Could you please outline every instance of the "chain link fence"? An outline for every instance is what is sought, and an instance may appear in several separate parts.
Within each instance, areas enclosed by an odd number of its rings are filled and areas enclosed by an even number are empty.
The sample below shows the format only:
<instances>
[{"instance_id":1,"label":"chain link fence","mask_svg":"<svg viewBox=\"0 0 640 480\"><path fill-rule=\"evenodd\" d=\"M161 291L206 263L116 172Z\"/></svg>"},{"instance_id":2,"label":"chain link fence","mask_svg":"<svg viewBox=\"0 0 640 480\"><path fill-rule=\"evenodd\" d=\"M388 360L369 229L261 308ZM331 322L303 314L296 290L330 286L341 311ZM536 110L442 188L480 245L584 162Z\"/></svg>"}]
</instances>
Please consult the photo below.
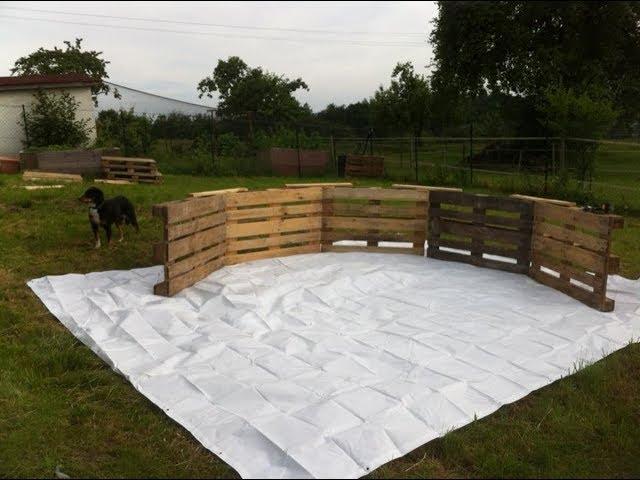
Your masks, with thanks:
<instances>
[{"instance_id":1,"label":"chain link fence","mask_svg":"<svg viewBox=\"0 0 640 480\"><path fill-rule=\"evenodd\" d=\"M95 123L95 140L90 140L97 147L119 147L123 155L154 158L164 174L244 176L293 176L303 178L337 178L344 169L340 167L346 156L354 154L384 157L384 179L395 182L458 186L505 192L516 192L577 200L584 203L610 203L617 211L640 210L640 144L635 141L545 138L539 137L473 137L471 128L459 128L467 134L453 137L377 137L371 129L355 129L319 121L298 122L291 120L273 120L249 114L232 117L219 117L213 110L203 113L151 113L137 114L132 110L105 110L78 113L86 118L89 114ZM9 148L29 148L29 138L24 126L22 105L1 105L0 127L1 155Z\"/></svg>"}]
</instances>

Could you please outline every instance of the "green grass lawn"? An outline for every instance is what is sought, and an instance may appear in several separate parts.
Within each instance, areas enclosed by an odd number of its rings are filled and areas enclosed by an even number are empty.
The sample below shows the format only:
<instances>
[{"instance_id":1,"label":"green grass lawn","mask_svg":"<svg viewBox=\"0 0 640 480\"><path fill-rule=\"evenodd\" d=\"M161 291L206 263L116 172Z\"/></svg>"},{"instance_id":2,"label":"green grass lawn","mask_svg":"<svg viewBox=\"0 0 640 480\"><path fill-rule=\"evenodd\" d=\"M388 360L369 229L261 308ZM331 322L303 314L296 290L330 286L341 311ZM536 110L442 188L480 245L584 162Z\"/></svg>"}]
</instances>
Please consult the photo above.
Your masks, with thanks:
<instances>
[{"instance_id":1,"label":"green grass lawn","mask_svg":"<svg viewBox=\"0 0 640 480\"><path fill-rule=\"evenodd\" d=\"M150 216L152 204L184 197L188 192L240 186L255 188L282 186L287 178L210 178L167 175L163 185L102 185L107 195L126 194L137 206L141 228L139 235L128 230L125 243L94 251L85 207L76 200L89 184L70 184L59 190L24 191L19 176L0 176L0 477L51 477L57 464L72 477L232 477L236 473L202 446L84 346L51 315L24 283L40 276L151 266L151 244L160 239L161 224ZM640 345L634 344L483 419L432 442L372 473L372 477L480 477L601 476L638 477L640 470ZM625 229L616 233L613 250L622 257L622 275L637 278L640 274L640 218L627 216Z\"/></svg>"}]
</instances>

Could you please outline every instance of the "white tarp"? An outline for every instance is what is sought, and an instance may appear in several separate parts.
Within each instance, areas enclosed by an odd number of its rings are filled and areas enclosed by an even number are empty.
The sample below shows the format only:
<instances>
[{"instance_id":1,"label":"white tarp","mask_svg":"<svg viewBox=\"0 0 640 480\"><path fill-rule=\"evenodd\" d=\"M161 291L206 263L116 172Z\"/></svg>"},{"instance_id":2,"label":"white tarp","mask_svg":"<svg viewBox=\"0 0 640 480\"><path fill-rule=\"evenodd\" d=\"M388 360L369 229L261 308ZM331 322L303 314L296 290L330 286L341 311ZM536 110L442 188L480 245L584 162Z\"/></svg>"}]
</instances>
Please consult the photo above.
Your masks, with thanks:
<instances>
[{"instance_id":1,"label":"white tarp","mask_svg":"<svg viewBox=\"0 0 640 480\"><path fill-rule=\"evenodd\" d=\"M72 333L131 382L133 386L193 434L205 446L246 477L357 477L447 432L489 414L572 371L576 367L624 347L640 334L640 282L610 276L609 293L617 301L614 313L601 313L524 276L414 256L365 253L323 253L264 260L224 268L173 298L154 297L152 288L162 277L161 267L132 270L50 276L28 282L47 307Z\"/></svg>"}]
</instances>

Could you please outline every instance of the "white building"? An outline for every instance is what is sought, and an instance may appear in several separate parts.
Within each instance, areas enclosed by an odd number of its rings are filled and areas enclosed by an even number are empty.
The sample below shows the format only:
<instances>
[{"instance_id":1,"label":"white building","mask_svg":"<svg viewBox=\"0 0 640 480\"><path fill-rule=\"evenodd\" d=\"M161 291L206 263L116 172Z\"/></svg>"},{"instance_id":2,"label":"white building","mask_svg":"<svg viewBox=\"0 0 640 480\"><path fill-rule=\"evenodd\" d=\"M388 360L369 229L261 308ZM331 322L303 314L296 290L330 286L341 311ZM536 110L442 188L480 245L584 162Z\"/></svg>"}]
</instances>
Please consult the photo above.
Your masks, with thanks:
<instances>
[{"instance_id":1,"label":"white building","mask_svg":"<svg viewBox=\"0 0 640 480\"><path fill-rule=\"evenodd\" d=\"M95 85L96 81L86 74L60 74L56 75L40 75L0 77L0 155L15 155L25 147L26 135L23 125L23 110L28 112L34 100L34 93L41 88L51 92L59 92L66 91L73 95L79 105L77 113L78 118L88 120L88 125L90 129L90 142L94 141L96 136L94 105L91 95L91 86Z\"/></svg>"}]
</instances>

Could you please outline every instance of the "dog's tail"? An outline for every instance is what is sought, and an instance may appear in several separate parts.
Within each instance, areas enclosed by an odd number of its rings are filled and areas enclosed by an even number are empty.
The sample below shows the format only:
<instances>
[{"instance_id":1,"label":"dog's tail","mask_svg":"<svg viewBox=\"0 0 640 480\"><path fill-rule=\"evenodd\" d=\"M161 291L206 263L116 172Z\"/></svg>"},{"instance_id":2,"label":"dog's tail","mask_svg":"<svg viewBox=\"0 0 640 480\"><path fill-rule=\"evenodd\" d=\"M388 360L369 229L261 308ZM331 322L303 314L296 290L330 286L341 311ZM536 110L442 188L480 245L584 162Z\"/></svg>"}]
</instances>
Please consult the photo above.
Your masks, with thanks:
<instances>
[{"instance_id":1,"label":"dog's tail","mask_svg":"<svg viewBox=\"0 0 640 480\"><path fill-rule=\"evenodd\" d=\"M125 222L126 224L134 226L137 232L139 232L139 226L138 224L134 206L129 202L128 202L125 209Z\"/></svg>"}]
</instances>

